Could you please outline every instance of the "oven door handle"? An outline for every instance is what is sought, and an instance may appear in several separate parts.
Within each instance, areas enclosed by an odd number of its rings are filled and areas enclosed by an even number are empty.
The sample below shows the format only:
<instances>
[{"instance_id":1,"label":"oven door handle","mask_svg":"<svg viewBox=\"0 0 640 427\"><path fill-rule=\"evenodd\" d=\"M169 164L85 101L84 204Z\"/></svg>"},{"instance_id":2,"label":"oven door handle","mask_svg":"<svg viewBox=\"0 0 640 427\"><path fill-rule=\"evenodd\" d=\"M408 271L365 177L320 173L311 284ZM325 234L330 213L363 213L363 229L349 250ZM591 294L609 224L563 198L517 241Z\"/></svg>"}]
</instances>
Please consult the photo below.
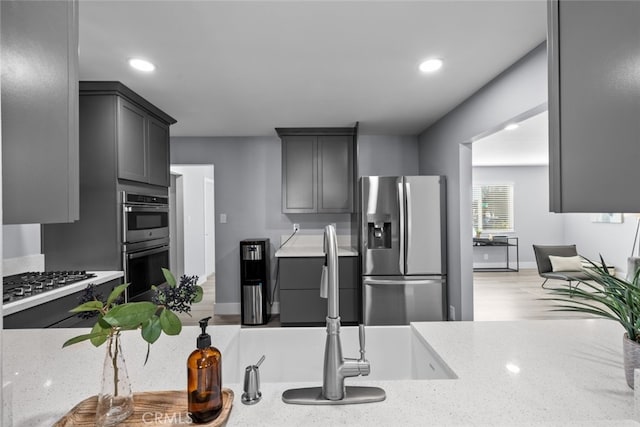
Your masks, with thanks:
<instances>
[{"instance_id":1,"label":"oven door handle","mask_svg":"<svg viewBox=\"0 0 640 427\"><path fill-rule=\"evenodd\" d=\"M124 205L124 208L123 208L125 212L160 212L164 213L165 212L169 212L169 207L165 205L157 206L140 206Z\"/></svg>"},{"instance_id":2,"label":"oven door handle","mask_svg":"<svg viewBox=\"0 0 640 427\"><path fill-rule=\"evenodd\" d=\"M160 246L162 247L158 247L135 252L127 254L127 258L131 260L131 259L135 259L146 256L158 253L167 251L169 250L169 246Z\"/></svg>"}]
</instances>

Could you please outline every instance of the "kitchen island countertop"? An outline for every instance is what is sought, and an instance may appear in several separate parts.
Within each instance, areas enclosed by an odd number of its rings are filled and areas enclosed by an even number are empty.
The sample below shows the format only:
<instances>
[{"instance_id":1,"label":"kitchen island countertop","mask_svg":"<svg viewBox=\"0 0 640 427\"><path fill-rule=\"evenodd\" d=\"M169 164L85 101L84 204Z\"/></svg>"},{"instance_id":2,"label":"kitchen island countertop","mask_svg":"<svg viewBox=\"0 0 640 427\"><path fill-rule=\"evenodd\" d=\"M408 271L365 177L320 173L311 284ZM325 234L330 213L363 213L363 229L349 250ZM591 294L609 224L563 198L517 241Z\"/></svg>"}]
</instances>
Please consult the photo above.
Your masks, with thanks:
<instances>
[{"instance_id":1,"label":"kitchen island countertop","mask_svg":"<svg viewBox=\"0 0 640 427\"><path fill-rule=\"evenodd\" d=\"M411 324L415 333L429 344L457 375L458 379L378 381L364 381L359 384L379 386L386 390L387 399L380 403L338 406L304 406L283 404L281 393L289 388L321 385L321 371L316 383L261 383L262 401L249 407L241 404L243 366L238 366L237 336L240 326L213 326L209 329L215 346L221 350L223 363L223 386L231 388L236 396L227 426L297 426L302 425L325 426L343 425L352 426L555 426L640 426L634 419L634 394L626 385L622 364L622 328L614 322L594 319L497 322L428 322ZM77 329L3 331L4 381L13 381L13 427L50 425L80 401L98 391L105 348L95 348L86 342L61 349L64 340L83 332ZM189 326L177 337L162 337L152 346L148 364L143 366L147 346L134 331L123 335L123 347L134 391L181 389L186 387L185 361L195 344L198 328ZM293 352L297 343L290 343Z\"/></svg>"}]
</instances>

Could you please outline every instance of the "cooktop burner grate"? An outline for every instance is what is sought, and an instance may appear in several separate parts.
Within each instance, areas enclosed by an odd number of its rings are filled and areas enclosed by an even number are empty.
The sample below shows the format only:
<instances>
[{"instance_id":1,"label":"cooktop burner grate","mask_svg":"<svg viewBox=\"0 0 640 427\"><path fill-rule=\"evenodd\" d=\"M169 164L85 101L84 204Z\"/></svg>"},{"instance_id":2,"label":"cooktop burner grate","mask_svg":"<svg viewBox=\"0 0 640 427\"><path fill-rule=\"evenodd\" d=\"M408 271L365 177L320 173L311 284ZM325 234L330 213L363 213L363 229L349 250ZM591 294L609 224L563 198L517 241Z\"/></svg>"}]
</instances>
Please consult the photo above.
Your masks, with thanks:
<instances>
[{"instance_id":1,"label":"cooktop burner grate","mask_svg":"<svg viewBox=\"0 0 640 427\"><path fill-rule=\"evenodd\" d=\"M3 277L3 303L17 300L65 286L74 283L84 280L96 277L95 274L84 271L52 271L48 272L27 272L9 276Z\"/></svg>"}]
</instances>

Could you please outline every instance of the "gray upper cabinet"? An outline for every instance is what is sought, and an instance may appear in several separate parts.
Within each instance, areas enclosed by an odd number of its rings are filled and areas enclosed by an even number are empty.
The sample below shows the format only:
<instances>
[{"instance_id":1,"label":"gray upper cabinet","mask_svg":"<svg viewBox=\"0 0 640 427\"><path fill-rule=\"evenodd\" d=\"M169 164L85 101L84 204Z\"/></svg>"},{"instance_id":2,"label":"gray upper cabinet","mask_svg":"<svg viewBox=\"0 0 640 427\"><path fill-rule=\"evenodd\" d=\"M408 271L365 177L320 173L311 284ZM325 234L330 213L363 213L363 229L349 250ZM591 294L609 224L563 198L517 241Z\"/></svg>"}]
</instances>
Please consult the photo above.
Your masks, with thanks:
<instances>
[{"instance_id":1,"label":"gray upper cabinet","mask_svg":"<svg viewBox=\"0 0 640 427\"><path fill-rule=\"evenodd\" d=\"M282 212L315 212L317 208L317 162L316 158L317 148L316 136L293 136L282 137Z\"/></svg>"},{"instance_id":2,"label":"gray upper cabinet","mask_svg":"<svg viewBox=\"0 0 640 427\"><path fill-rule=\"evenodd\" d=\"M570 1L562 0L548 2L549 32L548 42L549 62L550 174L550 206L552 212L640 212L640 199L637 188L640 177L640 98L637 63L640 53L640 1Z\"/></svg>"},{"instance_id":3,"label":"gray upper cabinet","mask_svg":"<svg viewBox=\"0 0 640 427\"><path fill-rule=\"evenodd\" d=\"M334 136L318 136L317 142L318 156L318 212L353 212L353 193L352 189L354 181L353 172L353 155L354 147L352 135L336 135Z\"/></svg>"},{"instance_id":4,"label":"gray upper cabinet","mask_svg":"<svg viewBox=\"0 0 640 427\"><path fill-rule=\"evenodd\" d=\"M85 129L88 136L102 128L115 136L115 143L117 154L117 175L118 179L165 187L169 187L169 126L177 121L119 82L84 82L80 82L80 94L85 100L81 114L81 129ZM117 112L115 116L106 114L104 108L113 108Z\"/></svg>"},{"instance_id":5,"label":"gray upper cabinet","mask_svg":"<svg viewBox=\"0 0 640 427\"><path fill-rule=\"evenodd\" d=\"M1 10L1 79L3 224L28 223L59 223L76 221L79 216L79 156L78 131L78 1L1 1Z\"/></svg>"},{"instance_id":6,"label":"gray upper cabinet","mask_svg":"<svg viewBox=\"0 0 640 427\"><path fill-rule=\"evenodd\" d=\"M353 212L355 173L355 146L356 128L276 128L282 142L282 213L348 213Z\"/></svg>"},{"instance_id":7,"label":"gray upper cabinet","mask_svg":"<svg viewBox=\"0 0 640 427\"><path fill-rule=\"evenodd\" d=\"M150 184L166 187L170 187L170 174L169 165L170 161L169 154L169 129L168 125L150 116L148 118L148 132L149 168L148 175Z\"/></svg>"},{"instance_id":8,"label":"gray upper cabinet","mask_svg":"<svg viewBox=\"0 0 640 427\"><path fill-rule=\"evenodd\" d=\"M147 115L144 111L125 99L117 97L118 111L117 124L118 130L117 148L118 156L118 178L141 182L147 182L148 178L148 165L147 156L148 150L147 127Z\"/></svg>"}]
</instances>

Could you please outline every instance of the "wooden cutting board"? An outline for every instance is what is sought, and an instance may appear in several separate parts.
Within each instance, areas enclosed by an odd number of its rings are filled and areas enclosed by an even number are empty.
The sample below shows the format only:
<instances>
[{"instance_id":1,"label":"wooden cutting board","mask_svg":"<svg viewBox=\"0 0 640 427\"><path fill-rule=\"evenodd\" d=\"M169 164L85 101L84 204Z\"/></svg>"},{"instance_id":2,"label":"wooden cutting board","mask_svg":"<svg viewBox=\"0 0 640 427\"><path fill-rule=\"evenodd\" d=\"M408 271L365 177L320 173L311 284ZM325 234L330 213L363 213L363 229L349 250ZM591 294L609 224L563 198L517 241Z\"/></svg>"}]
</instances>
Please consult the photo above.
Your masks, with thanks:
<instances>
[{"instance_id":1,"label":"wooden cutting board","mask_svg":"<svg viewBox=\"0 0 640 427\"><path fill-rule=\"evenodd\" d=\"M161 391L134 393L134 413L119 425L124 427L183 426L191 422L187 412L187 394L185 390L179 391ZM95 427L95 417L97 402L97 396L92 396L79 403L57 422L53 427ZM209 423L197 425L208 427L214 427L223 426L227 420L233 404L234 394L231 389L223 388L223 407L219 417Z\"/></svg>"}]
</instances>

